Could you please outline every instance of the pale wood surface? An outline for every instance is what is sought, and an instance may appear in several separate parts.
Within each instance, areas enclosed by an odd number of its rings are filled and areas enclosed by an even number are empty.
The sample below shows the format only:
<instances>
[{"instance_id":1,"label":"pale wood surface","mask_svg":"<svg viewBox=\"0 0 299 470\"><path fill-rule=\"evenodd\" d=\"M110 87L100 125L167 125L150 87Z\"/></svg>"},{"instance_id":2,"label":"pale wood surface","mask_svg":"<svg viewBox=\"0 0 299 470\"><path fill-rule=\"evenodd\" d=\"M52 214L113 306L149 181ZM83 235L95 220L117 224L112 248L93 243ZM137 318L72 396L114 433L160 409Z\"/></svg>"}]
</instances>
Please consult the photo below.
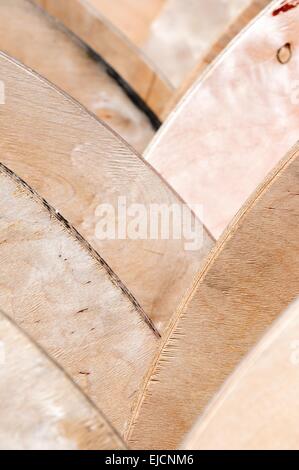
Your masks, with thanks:
<instances>
[{"instance_id":1,"label":"pale wood surface","mask_svg":"<svg viewBox=\"0 0 299 470\"><path fill-rule=\"evenodd\" d=\"M165 0L101 0L87 0L114 24L126 36L137 46L142 46L144 42L147 38L153 21L160 12L165 3Z\"/></svg>"},{"instance_id":2,"label":"pale wood surface","mask_svg":"<svg viewBox=\"0 0 299 470\"><path fill-rule=\"evenodd\" d=\"M271 0L250 0L241 5L240 12L238 7L237 11L234 10L231 22L229 21L224 22L225 16L220 11L220 24L218 28L210 28L212 35L208 44L211 44L210 48L205 47L196 65L183 81L176 91L166 107L163 115L164 121L167 116L175 107L208 66L219 56L228 45L249 23L252 20L269 4ZM219 37L216 38L215 29Z\"/></svg>"},{"instance_id":3,"label":"pale wood surface","mask_svg":"<svg viewBox=\"0 0 299 470\"><path fill-rule=\"evenodd\" d=\"M89 0L89 2L115 26L150 58L165 75L175 88L179 86L196 64L203 56L209 47L218 37L241 10L247 6L251 0L152 0Z\"/></svg>"},{"instance_id":4,"label":"pale wood surface","mask_svg":"<svg viewBox=\"0 0 299 470\"><path fill-rule=\"evenodd\" d=\"M40 78L2 54L0 60L0 78L5 86L5 104L0 106L1 137L0 141L1 161L23 178L72 223L100 254L133 294L161 331L169 320L213 243L208 234L204 230L202 250L196 251L185 251L185 240L150 240L118 239L100 240L97 234L97 227L102 218L96 214L100 204L109 204L117 211L119 197L125 197L128 208L132 203L143 204L149 216L150 204L181 204L180 200L150 167L122 141L101 123L96 120L77 104ZM113 213L108 220L114 223ZM199 238L203 230L199 227Z\"/></svg>"},{"instance_id":5,"label":"pale wood surface","mask_svg":"<svg viewBox=\"0 0 299 470\"><path fill-rule=\"evenodd\" d=\"M299 375L298 371L299 359L299 304L297 300L275 324L258 345L243 362L228 381L191 432L184 444L184 449L215 450L299 450L299 430L298 426L299 414Z\"/></svg>"},{"instance_id":6,"label":"pale wood surface","mask_svg":"<svg viewBox=\"0 0 299 470\"><path fill-rule=\"evenodd\" d=\"M12 173L0 164L0 308L6 313L57 361L103 412L115 427L122 432L129 417L138 387L149 366L158 343L158 339L151 324L130 293L102 259L61 216Z\"/></svg>"},{"instance_id":7,"label":"pale wood surface","mask_svg":"<svg viewBox=\"0 0 299 470\"><path fill-rule=\"evenodd\" d=\"M147 38L142 48L144 52L153 62L157 64L173 86L178 87L203 57L208 50L242 9L247 6L251 0L166 0L163 9L153 22ZM117 0L120 4L125 0Z\"/></svg>"},{"instance_id":8,"label":"pale wood surface","mask_svg":"<svg viewBox=\"0 0 299 470\"><path fill-rule=\"evenodd\" d=\"M50 81L83 104L90 111L109 125L138 151L143 151L154 135L154 130L147 116L135 106L118 84L107 73L104 66L96 61L89 53L88 49L35 5L26 0L0 0L0 40L1 50L20 61Z\"/></svg>"},{"instance_id":9,"label":"pale wood surface","mask_svg":"<svg viewBox=\"0 0 299 470\"><path fill-rule=\"evenodd\" d=\"M173 93L173 88L154 66L143 56L141 52L116 29L111 26L106 18L102 16L94 6L87 1L83 0L34 0L35 3L40 5L53 16L60 20L67 27L87 44L109 64L113 67L116 71L132 88L154 112L159 117L161 116L166 104Z\"/></svg>"},{"instance_id":10,"label":"pale wood surface","mask_svg":"<svg viewBox=\"0 0 299 470\"><path fill-rule=\"evenodd\" d=\"M145 157L189 204L203 204L203 221L212 234L218 238L232 218L261 181L298 138L299 116L298 108L299 20L299 7L293 8L284 13L274 14L275 9L281 7L281 2L274 1L262 15L234 40L232 44L198 81L165 123L148 148ZM277 58L277 51L287 43L291 43L292 53L289 63L281 64Z\"/></svg>"},{"instance_id":11,"label":"pale wood surface","mask_svg":"<svg viewBox=\"0 0 299 470\"><path fill-rule=\"evenodd\" d=\"M210 400L247 352L254 346L266 329L299 294L298 240L299 234L299 205L298 197L299 147L296 147L278 166L243 208L216 247L173 320L166 334L139 394L132 421L128 431L129 443L133 448L168 449L177 448L197 418Z\"/></svg>"},{"instance_id":12,"label":"pale wood surface","mask_svg":"<svg viewBox=\"0 0 299 470\"><path fill-rule=\"evenodd\" d=\"M105 418L59 367L27 336L12 322L5 315L0 312L0 342L1 352L0 375L0 450L98 450L125 449L125 445L112 427L108 423Z\"/></svg>"}]
</instances>

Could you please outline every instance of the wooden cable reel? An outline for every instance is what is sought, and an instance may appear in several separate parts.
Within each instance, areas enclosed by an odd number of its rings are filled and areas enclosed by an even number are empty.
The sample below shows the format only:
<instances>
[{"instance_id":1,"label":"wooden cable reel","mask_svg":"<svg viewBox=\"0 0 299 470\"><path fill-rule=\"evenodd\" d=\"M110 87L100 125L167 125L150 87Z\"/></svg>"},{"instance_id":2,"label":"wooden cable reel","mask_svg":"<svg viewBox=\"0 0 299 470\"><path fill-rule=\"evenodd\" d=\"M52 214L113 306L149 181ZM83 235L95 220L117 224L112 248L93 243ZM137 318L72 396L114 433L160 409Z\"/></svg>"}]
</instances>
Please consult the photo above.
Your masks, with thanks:
<instances>
[{"instance_id":1,"label":"wooden cable reel","mask_svg":"<svg viewBox=\"0 0 299 470\"><path fill-rule=\"evenodd\" d=\"M56 18L60 21L71 31L83 40L97 54L109 64L110 64L119 75L137 94L150 109L154 112L156 116L160 117L172 93L172 87L140 52L131 44L101 16L99 12L94 8L86 0L65 0L57 2L56 0L34 0L35 3L43 7L48 13Z\"/></svg>"},{"instance_id":2,"label":"wooden cable reel","mask_svg":"<svg viewBox=\"0 0 299 470\"><path fill-rule=\"evenodd\" d=\"M221 13L217 14L217 21L215 21L215 14L219 8L219 0L210 1L208 5L205 0L190 0L187 11L180 0L117 0L112 2L108 0L63 0L59 2L55 0L33 0L63 23L81 38L122 76L160 119L164 119L202 71L203 63L211 62L241 28L263 8L271 0L232 0L233 5L229 11L226 4L221 4ZM169 31L168 38L171 29L175 30L169 41L165 43L165 30ZM158 67L163 67L169 79L164 79ZM150 57L153 62L146 60L145 56ZM175 91L175 87L182 82L181 86ZM189 38L188 28L192 30ZM153 64L157 64L157 69Z\"/></svg>"},{"instance_id":3,"label":"wooden cable reel","mask_svg":"<svg viewBox=\"0 0 299 470\"><path fill-rule=\"evenodd\" d=\"M141 204L149 211L152 204L170 206L174 204L182 205L181 201L148 165L130 148L106 127L68 98L40 78L1 54L0 59L0 77L6 85L6 103L1 109L0 119L2 139L0 143L1 161L32 186L86 238L125 284L161 331L169 320L213 243L203 227L198 223L199 238L203 238L202 250L185 251L185 240L119 239L116 232L115 239L103 239L98 233L98 225L101 221L101 214L97 215L102 203L109 205L109 223L115 227L118 210L119 198L125 199L126 205Z\"/></svg>"},{"instance_id":4,"label":"wooden cable reel","mask_svg":"<svg viewBox=\"0 0 299 470\"><path fill-rule=\"evenodd\" d=\"M296 86L299 56L298 38L299 8L295 7L284 11L280 1L273 1L259 17L244 30L198 80L171 115L146 151L145 157L185 200L189 204L203 207L202 220L214 237L218 238L247 199L280 159L294 144L298 138L299 119L297 90Z\"/></svg>"},{"instance_id":5,"label":"wooden cable reel","mask_svg":"<svg viewBox=\"0 0 299 470\"><path fill-rule=\"evenodd\" d=\"M228 376L265 330L299 294L298 240L299 232L299 210L297 186L299 167L299 150L297 146L277 167L240 212L216 246L181 307L173 319L142 388L128 432L128 440L132 448L173 449L178 447L197 417Z\"/></svg>"},{"instance_id":6,"label":"wooden cable reel","mask_svg":"<svg viewBox=\"0 0 299 470\"><path fill-rule=\"evenodd\" d=\"M21 180L2 165L0 169L1 212L0 231L0 266L0 308L34 339L72 378L104 413L121 434L129 417L136 390L149 365L158 343L157 332L132 295L102 259L62 217Z\"/></svg>"},{"instance_id":7,"label":"wooden cable reel","mask_svg":"<svg viewBox=\"0 0 299 470\"><path fill-rule=\"evenodd\" d=\"M216 0L188 0L184 2L180 0L122 0L88 0L97 11L106 18L117 28L161 70L175 88L186 78L189 70L196 66L192 73L193 77L199 75L196 64L200 61L206 50L217 40L236 17L244 11L249 10L243 23L237 20L239 28L251 17L257 13L254 4L266 2L257 0L230 0L229 6L226 1Z\"/></svg>"},{"instance_id":8,"label":"wooden cable reel","mask_svg":"<svg viewBox=\"0 0 299 470\"><path fill-rule=\"evenodd\" d=\"M5 385L0 391L0 448L134 449L221 448L296 448L297 429L288 405L297 408L297 379L293 362L298 360L296 334L298 303L283 317L282 313L298 295L298 200L299 150L298 145L280 162L280 158L297 139L296 89L290 100L281 85L296 79L299 2L273 2L242 32L202 76L203 67L269 2L254 0L198 66L198 80L161 129L145 155L180 194L176 194L164 179L110 128L87 111L94 112L92 96L104 88L119 112L128 112L134 123L134 131L106 115L106 121L136 147L142 149L150 137L146 126L121 106L128 102L122 91L141 96L139 103L154 123L155 115L162 116L173 90L130 44L85 1L3 0L0 4L0 45L10 56L0 52L0 375ZM191 204L204 194L204 218L208 231L188 207L187 214L201 243L197 250L186 249L189 238L160 239L120 236L102 238L102 228L120 223L120 209L143 207L151 223L151 207L185 207L181 194ZM217 237L239 210L215 247L210 231ZM272 413L257 399L261 393L268 397ZM261 72L250 85L249 72L254 66ZM289 367L282 366L288 344L291 348ZM283 426L269 426L275 412ZM6 406L12 391L20 381L20 390ZM34 2L65 24L50 19ZM225 437L218 430L224 426L231 430ZM275 374L279 377L280 388L272 381ZM57 420L55 405L63 410ZM12 344L18 342L18 349L11 354ZM101 224L103 216L103 204L106 209L105 224ZM106 75L107 71L115 76L115 83ZM148 14L148 28L155 15ZM241 427L235 417L243 415ZM287 406L282 395L290 397ZM31 34L41 39L34 43ZM203 177L208 181L202 190Z\"/></svg>"}]
</instances>

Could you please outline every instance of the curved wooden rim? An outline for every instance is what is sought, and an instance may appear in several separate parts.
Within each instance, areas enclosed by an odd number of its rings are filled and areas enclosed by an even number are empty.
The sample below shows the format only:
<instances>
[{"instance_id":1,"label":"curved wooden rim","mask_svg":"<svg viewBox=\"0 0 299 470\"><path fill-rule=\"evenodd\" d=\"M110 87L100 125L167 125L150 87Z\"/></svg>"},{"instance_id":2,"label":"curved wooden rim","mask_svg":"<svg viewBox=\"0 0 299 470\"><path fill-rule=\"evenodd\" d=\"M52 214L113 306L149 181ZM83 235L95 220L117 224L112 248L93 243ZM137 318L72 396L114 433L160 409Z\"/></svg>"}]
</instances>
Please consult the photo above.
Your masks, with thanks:
<instances>
[{"instance_id":1,"label":"curved wooden rim","mask_svg":"<svg viewBox=\"0 0 299 470\"><path fill-rule=\"evenodd\" d=\"M176 449L198 415L244 355L256 342L264 331L281 312L298 294L299 271L296 260L297 221L298 203L295 188L299 162L299 149L298 144L267 178L241 210L214 249L171 323L160 345L159 350L144 382L127 431L128 440L133 448L152 448Z\"/></svg>"},{"instance_id":2,"label":"curved wooden rim","mask_svg":"<svg viewBox=\"0 0 299 470\"><path fill-rule=\"evenodd\" d=\"M160 117L166 104L171 96L173 92L171 85L163 78L159 72L155 70L151 63L145 59L139 50L132 44L114 27L104 18L100 15L98 11L84 0L64 0L63 4L54 0L30 0L43 7L48 13L57 18L86 43L118 73L140 97L149 108L159 117Z\"/></svg>"},{"instance_id":3,"label":"curved wooden rim","mask_svg":"<svg viewBox=\"0 0 299 470\"><path fill-rule=\"evenodd\" d=\"M209 235L202 226L198 227L198 236L204 238L200 251L185 251L185 239L177 240L150 239L142 240L121 239L101 240L97 235L97 208L107 202L117 212L119 197L126 197L128 208L133 203L143 204L148 211L152 204L184 206L181 200L149 165L104 124L98 121L77 103L34 74L4 55L0 55L0 73L7 86L7 101L1 112L2 130L2 162L22 177L66 217L103 257L148 314L161 330L165 327L213 243ZM30 114L26 107L30 102ZM18 85L18 92L12 92ZM66 130L60 125L63 121Z\"/></svg>"},{"instance_id":4,"label":"curved wooden rim","mask_svg":"<svg viewBox=\"0 0 299 470\"><path fill-rule=\"evenodd\" d=\"M128 417L136 391L157 346L157 338L150 322L144 320L134 299L103 260L68 222L30 187L2 164L0 164L2 218L0 224L1 250L1 309L9 315L53 357L80 386L121 432Z\"/></svg>"},{"instance_id":5,"label":"curved wooden rim","mask_svg":"<svg viewBox=\"0 0 299 470\"><path fill-rule=\"evenodd\" d=\"M294 85L296 84L298 60L298 41L296 26L299 21L298 8L281 15L273 15L275 7L281 5L278 0L268 6L230 45L213 64L209 66L169 117L146 150L145 157L162 175L183 198L189 205L201 204L204 209L202 220L215 238L219 237L237 212L271 169L294 143L299 122ZM277 58L278 51L290 42L292 43L291 60L282 65ZM287 132L285 126L280 126L280 122L288 122ZM273 152L269 151L275 142Z\"/></svg>"},{"instance_id":6,"label":"curved wooden rim","mask_svg":"<svg viewBox=\"0 0 299 470\"><path fill-rule=\"evenodd\" d=\"M180 101L192 87L200 78L203 73L220 55L229 45L233 39L237 37L244 28L248 26L251 21L255 19L260 12L272 1L270 0L252 0L251 2L226 29L226 30L211 47L204 57L196 66L175 93L166 107L162 117L164 122L170 113L178 105Z\"/></svg>"}]
</instances>

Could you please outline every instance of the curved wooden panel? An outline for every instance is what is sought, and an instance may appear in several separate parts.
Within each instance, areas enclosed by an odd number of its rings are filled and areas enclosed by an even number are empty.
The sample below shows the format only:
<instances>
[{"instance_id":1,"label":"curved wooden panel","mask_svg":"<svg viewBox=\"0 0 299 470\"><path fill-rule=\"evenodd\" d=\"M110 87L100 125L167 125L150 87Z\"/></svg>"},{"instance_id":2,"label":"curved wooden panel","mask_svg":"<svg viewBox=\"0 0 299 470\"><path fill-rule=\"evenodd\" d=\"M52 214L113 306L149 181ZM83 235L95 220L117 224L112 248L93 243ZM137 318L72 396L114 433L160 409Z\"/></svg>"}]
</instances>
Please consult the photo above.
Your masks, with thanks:
<instances>
[{"instance_id":1,"label":"curved wooden panel","mask_svg":"<svg viewBox=\"0 0 299 470\"><path fill-rule=\"evenodd\" d=\"M233 11L232 20L230 17L230 22L225 21L226 17L222 15L219 26L216 31L219 36L217 40L211 41L211 47L203 54L198 63L176 91L166 107L163 116L164 121L167 116L175 107L186 94L199 77L204 71L223 51L236 36L269 4L271 0L251 0L249 1L245 1L244 5L238 5L237 11Z\"/></svg>"},{"instance_id":2,"label":"curved wooden panel","mask_svg":"<svg viewBox=\"0 0 299 470\"><path fill-rule=\"evenodd\" d=\"M149 147L145 157L165 178L187 203L203 205L203 221L214 237L219 237L227 225L257 186L298 138L299 115L298 108L298 90L299 38L298 34L299 18L299 8L283 9L280 1L275 1L266 9L264 13L241 34L194 86L170 117ZM287 55L282 64L279 58L283 50ZM290 42L292 51L287 50Z\"/></svg>"},{"instance_id":3,"label":"curved wooden panel","mask_svg":"<svg viewBox=\"0 0 299 470\"><path fill-rule=\"evenodd\" d=\"M182 205L181 201L146 163L108 129L70 99L42 80L4 55L0 55L0 78L5 86L5 104L0 107L1 138L0 143L1 161L25 180L69 220L103 257L134 295L159 328L163 329L202 263L205 255L213 244L210 238L205 232L200 250L186 252L184 239L177 240L151 239L128 239L126 234L119 236L119 220L122 216L119 206L129 209L134 208L133 204L141 204L148 215L153 204L169 207L173 204ZM98 229L105 218L106 205L108 205L107 224L116 227L115 234L108 234L103 241ZM197 224L196 236L201 240L203 228ZM128 216L127 225L135 219Z\"/></svg>"},{"instance_id":4,"label":"curved wooden panel","mask_svg":"<svg viewBox=\"0 0 299 470\"><path fill-rule=\"evenodd\" d=\"M231 377L194 428L184 443L184 449L259 450L299 450L299 431L298 427L299 411L299 397L298 393L299 385L298 362L299 340L299 305L298 300L270 330L263 339Z\"/></svg>"},{"instance_id":5,"label":"curved wooden panel","mask_svg":"<svg viewBox=\"0 0 299 470\"><path fill-rule=\"evenodd\" d=\"M0 450L99 450L126 449L120 438L106 420L90 401L79 390L65 374L21 330L4 315L0 312L0 334L1 356L0 378L1 382L0 393Z\"/></svg>"},{"instance_id":6,"label":"curved wooden panel","mask_svg":"<svg viewBox=\"0 0 299 470\"><path fill-rule=\"evenodd\" d=\"M275 318L299 295L298 239L299 235L299 205L298 186L299 164L299 146L277 167L242 210L214 250L182 306L175 316L166 334L141 391L129 430L129 441L134 448L169 449L178 447L198 416L224 381Z\"/></svg>"},{"instance_id":7,"label":"curved wooden panel","mask_svg":"<svg viewBox=\"0 0 299 470\"><path fill-rule=\"evenodd\" d=\"M142 55L140 51L115 29L109 23L88 1L82 0L65 0L61 1L53 0L32 0L41 6L51 15L57 18L74 33L86 43L118 73L140 97L149 108L159 117L160 117L173 91L171 85L154 68Z\"/></svg>"},{"instance_id":8,"label":"curved wooden panel","mask_svg":"<svg viewBox=\"0 0 299 470\"><path fill-rule=\"evenodd\" d=\"M104 413L121 433L129 417L136 391L149 366L158 343L156 332L136 301L102 259L61 216L4 166L0 165L0 307L58 362Z\"/></svg>"},{"instance_id":9,"label":"curved wooden panel","mask_svg":"<svg viewBox=\"0 0 299 470\"><path fill-rule=\"evenodd\" d=\"M90 111L109 125L137 150L142 152L154 135L154 129L145 114L136 107L116 81L108 75L107 69L92 56L88 48L38 7L27 0L0 0L0 38L1 50L20 61L50 81L76 99Z\"/></svg>"},{"instance_id":10,"label":"curved wooden panel","mask_svg":"<svg viewBox=\"0 0 299 470\"><path fill-rule=\"evenodd\" d=\"M175 87L179 86L207 50L242 9L249 5L250 0L192 0L102 0L87 0L102 14L150 58L160 69Z\"/></svg>"}]
</instances>

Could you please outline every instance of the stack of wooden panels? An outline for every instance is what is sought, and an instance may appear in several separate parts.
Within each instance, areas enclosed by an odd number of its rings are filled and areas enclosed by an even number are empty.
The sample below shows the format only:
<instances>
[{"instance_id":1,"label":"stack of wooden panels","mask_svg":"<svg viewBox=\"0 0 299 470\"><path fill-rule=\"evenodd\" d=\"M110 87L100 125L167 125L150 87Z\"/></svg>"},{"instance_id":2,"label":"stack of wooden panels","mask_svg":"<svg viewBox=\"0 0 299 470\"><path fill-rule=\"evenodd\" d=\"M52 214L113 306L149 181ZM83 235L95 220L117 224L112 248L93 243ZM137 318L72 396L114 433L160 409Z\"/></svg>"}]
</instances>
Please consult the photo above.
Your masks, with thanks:
<instances>
[{"instance_id":1,"label":"stack of wooden panels","mask_svg":"<svg viewBox=\"0 0 299 470\"><path fill-rule=\"evenodd\" d=\"M213 1L175 0L0 0L0 371L0 449L299 449L298 431L299 297L299 148L298 144L299 110L299 2L274 0Z\"/></svg>"}]
</instances>

